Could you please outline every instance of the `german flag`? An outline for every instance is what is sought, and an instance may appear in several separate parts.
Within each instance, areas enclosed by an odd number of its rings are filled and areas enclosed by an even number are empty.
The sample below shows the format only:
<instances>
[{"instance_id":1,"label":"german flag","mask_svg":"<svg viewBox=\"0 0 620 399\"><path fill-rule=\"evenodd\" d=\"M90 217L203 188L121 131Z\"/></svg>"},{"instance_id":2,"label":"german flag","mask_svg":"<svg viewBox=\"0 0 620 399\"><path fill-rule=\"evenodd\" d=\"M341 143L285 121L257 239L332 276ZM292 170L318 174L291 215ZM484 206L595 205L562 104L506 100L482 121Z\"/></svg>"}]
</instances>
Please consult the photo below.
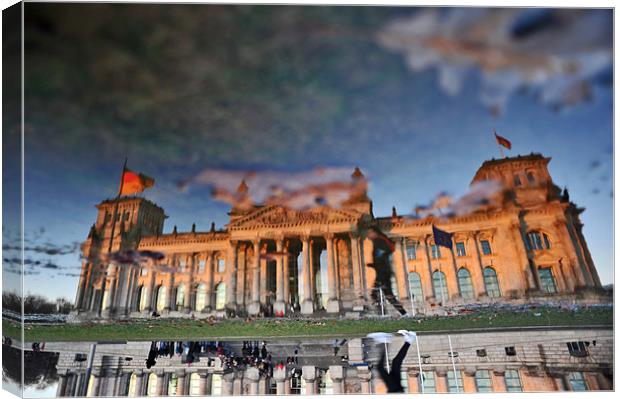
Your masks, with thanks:
<instances>
[{"instance_id":1,"label":"german flag","mask_svg":"<svg viewBox=\"0 0 620 399\"><path fill-rule=\"evenodd\" d=\"M123 172L120 190L119 195L130 195L142 192L146 189L154 185L154 179L141 173L138 173L125 168Z\"/></svg>"},{"instance_id":2,"label":"german flag","mask_svg":"<svg viewBox=\"0 0 620 399\"><path fill-rule=\"evenodd\" d=\"M511 148L511 142L507 139L499 135L495 132L494 132L497 143L502 146L510 150Z\"/></svg>"}]
</instances>

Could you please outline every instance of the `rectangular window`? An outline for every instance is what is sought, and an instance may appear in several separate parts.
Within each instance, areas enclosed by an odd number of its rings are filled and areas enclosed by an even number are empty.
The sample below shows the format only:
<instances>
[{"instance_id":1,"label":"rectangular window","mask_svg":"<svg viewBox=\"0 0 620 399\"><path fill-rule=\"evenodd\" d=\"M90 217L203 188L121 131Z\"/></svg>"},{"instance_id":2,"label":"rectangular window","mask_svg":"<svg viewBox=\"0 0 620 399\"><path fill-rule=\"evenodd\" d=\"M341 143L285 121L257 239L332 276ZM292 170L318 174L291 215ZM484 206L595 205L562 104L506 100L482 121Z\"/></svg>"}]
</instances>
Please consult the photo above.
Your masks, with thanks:
<instances>
[{"instance_id":1,"label":"rectangular window","mask_svg":"<svg viewBox=\"0 0 620 399\"><path fill-rule=\"evenodd\" d=\"M400 375L400 379L401 385L403 388L404 392L409 392L408 380L408 376L406 371L401 371Z\"/></svg>"},{"instance_id":2,"label":"rectangular window","mask_svg":"<svg viewBox=\"0 0 620 399\"><path fill-rule=\"evenodd\" d=\"M548 268L539 268L538 270L541 283L541 288L543 292L552 293L556 293L557 291L555 280L553 273L551 268L547 267Z\"/></svg>"},{"instance_id":3,"label":"rectangular window","mask_svg":"<svg viewBox=\"0 0 620 399\"><path fill-rule=\"evenodd\" d=\"M415 260L416 258L416 252L418 243L412 240L407 240L406 243L406 247L407 259L410 260Z\"/></svg>"},{"instance_id":4,"label":"rectangular window","mask_svg":"<svg viewBox=\"0 0 620 399\"><path fill-rule=\"evenodd\" d=\"M203 259L199 261L199 273L203 273L205 269L205 260Z\"/></svg>"},{"instance_id":5,"label":"rectangular window","mask_svg":"<svg viewBox=\"0 0 620 399\"><path fill-rule=\"evenodd\" d=\"M451 370L447 372L448 384L448 391L449 393L453 393L464 392L463 385L462 377L462 373L459 371L456 372L456 378L453 370Z\"/></svg>"},{"instance_id":6,"label":"rectangular window","mask_svg":"<svg viewBox=\"0 0 620 399\"><path fill-rule=\"evenodd\" d=\"M572 372L570 373L569 374L569 380L570 386L572 391L587 391L588 389L584 376L582 372Z\"/></svg>"},{"instance_id":7,"label":"rectangular window","mask_svg":"<svg viewBox=\"0 0 620 399\"><path fill-rule=\"evenodd\" d=\"M148 269L146 268L142 268L140 273L142 277L143 276L146 276L148 273Z\"/></svg>"},{"instance_id":8,"label":"rectangular window","mask_svg":"<svg viewBox=\"0 0 620 399\"><path fill-rule=\"evenodd\" d=\"M186 261L185 259L181 259L179 262L179 269L181 272L185 271L186 267Z\"/></svg>"},{"instance_id":9,"label":"rectangular window","mask_svg":"<svg viewBox=\"0 0 620 399\"><path fill-rule=\"evenodd\" d=\"M521 186L521 180L519 176L520 175L514 175L514 185L518 187L519 186Z\"/></svg>"},{"instance_id":10,"label":"rectangular window","mask_svg":"<svg viewBox=\"0 0 620 399\"><path fill-rule=\"evenodd\" d=\"M527 174L527 179L530 185L535 183L535 177L533 173L534 172L528 171Z\"/></svg>"},{"instance_id":11,"label":"rectangular window","mask_svg":"<svg viewBox=\"0 0 620 399\"><path fill-rule=\"evenodd\" d=\"M225 271L225 259L221 258L219 258L217 263L218 265L218 272L221 273Z\"/></svg>"},{"instance_id":12,"label":"rectangular window","mask_svg":"<svg viewBox=\"0 0 620 399\"><path fill-rule=\"evenodd\" d=\"M574 357L587 357L589 353L588 354L588 350L589 342L579 341L575 341L571 342L567 342L567 346L569 351L569 354Z\"/></svg>"},{"instance_id":13,"label":"rectangular window","mask_svg":"<svg viewBox=\"0 0 620 399\"><path fill-rule=\"evenodd\" d=\"M440 249L438 245L433 244L431 247L431 256L433 259L437 259L441 258L441 254Z\"/></svg>"},{"instance_id":14,"label":"rectangular window","mask_svg":"<svg viewBox=\"0 0 620 399\"><path fill-rule=\"evenodd\" d=\"M435 383L434 371L423 371L420 375L424 388L424 392L427 393L434 393L436 392Z\"/></svg>"},{"instance_id":15,"label":"rectangular window","mask_svg":"<svg viewBox=\"0 0 620 399\"><path fill-rule=\"evenodd\" d=\"M457 242L456 244L456 248L457 256L466 256L466 253L465 246L463 242Z\"/></svg>"},{"instance_id":16,"label":"rectangular window","mask_svg":"<svg viewBox=\"0 0 620 399\"><path fill-rule=\"evenodd\" d=\"M507 356L516 356L516 350L514 346L508 346L510 347L505 347L505 352Z\"/></svg>"},{"instance_id":17,"label":"rectangular window","mask_svg":"<svg viewBox=\"0 0 620 399\"><path fill-rule=\"evenodd\" d=\"M506 388L508 392L522 392L522 387L520 378L518 370L506 370L505 375L505 380Z\"/></svg>"},{"instance_id":18,"label":"rectangular window","mask_svg":"<svg viewBox=\"0 0 620 399\"><path fill-rule=\"evenodd\" d=\"M482 250L483 255L491 255L492 253L490 244L488 240L481 240L480 242Z\"/></svg>"},{"instance_id":19,"label":"rectangular window","mask_svg":"<svg viewBox=\"0 0 620 399\"><path fill-rule=\"evenodd\" d=\"M493 392L492 387L492 383L490 373L488 370L478 370L475 374L475 380L476 384L477 392Z\"/></svg>"}]
</instances>

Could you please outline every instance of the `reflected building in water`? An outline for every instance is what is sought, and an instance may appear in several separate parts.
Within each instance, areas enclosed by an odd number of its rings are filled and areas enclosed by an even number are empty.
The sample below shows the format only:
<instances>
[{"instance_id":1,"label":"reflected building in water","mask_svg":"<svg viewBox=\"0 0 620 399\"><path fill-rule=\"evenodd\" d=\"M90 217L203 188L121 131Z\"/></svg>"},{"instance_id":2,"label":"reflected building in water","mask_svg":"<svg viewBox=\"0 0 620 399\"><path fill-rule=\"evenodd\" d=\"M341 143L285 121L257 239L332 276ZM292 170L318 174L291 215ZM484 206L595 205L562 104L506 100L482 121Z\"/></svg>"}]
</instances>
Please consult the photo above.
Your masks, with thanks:
<instances>
[{"instance_id":1,"label":"reflected building in water","mask_svg":"<svg viewBox=\"0 0 620 399\"><path fill-rule=\"evenodd\" d=\"M300 211L274 206L255 206L251 210L231 208L229 221L224 230L199 231L163 233L165 214L163 209L145 198L135 197L104 201L98 205L98 217L83 245L84 261L76 298L76 308L81 318L144 317L155 311L164 317L199 317L231 315L358 314L371 307L369 299L374 280L374 269L364 266L371 261L371 241L365 236L369 225L376 224L394 240L396 249L392 257L395 291L405 307L418 313L427 313L437 304L454 305L474 302L593 298L602 286L583 235L579 215L582 211L552 180L547 167L550 158L534 154L484 162L475 174L472 183L488 180L501 181L507 190L500 203L483 205L477 212L443 221L430 217L415 219L399 217L396 212L390 217L374 217L370 199L365 192L350 198L341 209L322 208ZM100 262L111 242L112 251L137 249L163 253L165 257L159 264L165 267L109 264ZM431 229L432 223L453 234L453 251L435 245ZM112 218L118 205L116 232L112 238ZM364 179L362 172L356 168L351 179ZM242 181L237 194L242 196L248 189Z\"/></svg>"},{"instance_id":2,"label":"reflected building in water","mask_svg":"<svg viewBox=\"0 0 620 399\"><path fill-rule=\"evenodd\" d=\"M57 370L59 378L57 396L194 396L294 394L386 393L386 388L378 374L376 364L385 348L365 338L342 340L287 340L267 341L272 368L261 368L245 365L232 366L223 356L201 350L189 365L184 354L164 355L156 359L156 364L147 369L145 363L152 342L132 342L124 344L98 344L93 368L86 384L86 366L90 343L49 343L49 350L60 352ZM457 333L450 335L454 352L449 349L448 336L444 334L424 334L418 337L422 372L421 379L416 344L410 347L402 367L401 382L407 393L456 392L509 392L611 390L613 382L613 333L610 328L544 329L531 328L489 332ZM227 354L239 355L243 353L242 342L223 342ZM399 337L388 345L389 359L393 358L403 343ZM455 361L452 366L451 352Z\"/></svg>"}]
</instances>

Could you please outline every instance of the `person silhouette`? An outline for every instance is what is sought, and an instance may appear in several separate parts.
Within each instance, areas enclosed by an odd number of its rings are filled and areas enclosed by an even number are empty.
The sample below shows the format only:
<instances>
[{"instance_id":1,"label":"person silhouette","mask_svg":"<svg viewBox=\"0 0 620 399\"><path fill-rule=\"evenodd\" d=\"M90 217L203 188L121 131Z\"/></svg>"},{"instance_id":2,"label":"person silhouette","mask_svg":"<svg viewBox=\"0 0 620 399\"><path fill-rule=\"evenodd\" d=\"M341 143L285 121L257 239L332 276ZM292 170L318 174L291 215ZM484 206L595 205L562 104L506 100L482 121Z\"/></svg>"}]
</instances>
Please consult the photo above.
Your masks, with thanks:
<instances>
[{"instance_id":1,"label":"person silhouette","mask_svg":"<svg viewBox=\"0 0 620 399\"><path fill-rule=\"evenodd\" d=\"M392 366L390 371L388 372L385 367L386 361L386 354L384 350L382 353L381 358L377 366L380 376L387 388L389 393L400 393L404 392L401 382L401 369L403 361L411 344L415 342L416 336L414 332L404 330L400 330L397 332L403 336L405 341L397 354L392 361ZM367 334L367 337L372 338L375 344L386 344L391 342L392 338L392 334L381 332Z\"/></svg>"}]
</instances>

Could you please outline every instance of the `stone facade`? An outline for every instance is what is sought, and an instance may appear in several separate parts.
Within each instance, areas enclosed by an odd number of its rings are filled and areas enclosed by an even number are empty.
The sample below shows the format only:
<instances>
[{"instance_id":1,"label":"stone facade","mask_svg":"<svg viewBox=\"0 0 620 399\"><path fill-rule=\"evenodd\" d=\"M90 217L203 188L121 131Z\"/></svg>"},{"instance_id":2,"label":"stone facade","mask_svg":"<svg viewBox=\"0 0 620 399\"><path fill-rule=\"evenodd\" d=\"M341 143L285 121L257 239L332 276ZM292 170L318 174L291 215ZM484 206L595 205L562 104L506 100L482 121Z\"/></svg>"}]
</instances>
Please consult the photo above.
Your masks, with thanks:
<instances>
[{"instance_id":1,"label":"stone facade","mask_svg":"<svg viewBox=\"0 0 620 399\"><path fill-rule=\"evenodd\" d=\"M217 356L204 354L192 365L183 364L179 356L158 358L155 366L148 370L143 365L151 342L130 342L126 344L98 344L91 376L86 384L85 365L90 343L48 343L46 350L59 352L57 396L177 396L285 394L387 393L375 368L384 345L376 346L366 338L351 339L341 347L338 356L334 356L332 342L328 340L289 341L285 339L266 343L274 355L273 362L281 362L298 350L298 365L275 370L271 376L261 376L256 368L225 369ZM456 362L452 365L447 335L434 333L419 334L418 341L425 382L421 381L416 344L410 346L401 370L404 392L414 393L429 392L531 392L597 390L613 390L613 331L609 328L546 328L501 330L485 332L457 332L450 335ZM388 347L389 358L393 359L403 343L402 339L396 338ZM240 354L241 342L224 342L232 350ZM569 346L578 348L582 344L584 350L570 351ZM82 361L76 361L80 352Z\"/></svg>"},{"instance_id":2,"label":"stone facade","mask_svg":"<svg viewBox=\"0 0 620 399\"><path fill-rule=\"evenodd\" d=\"M596 300L601 284L583 235L579 215L583 210L570 201L568 194L553 183L547 168L550 159L537 154L485 161L475 174L472 183L491 179L501 181L505 188L501 203L485 205L475 213L446 219L401 217L394 211L392 217L374 217L372 203L366 194L351 198L339 209L321 207L302 211L273 206L257 206L249 210L231 209L229 222L223 230L176 232L163 234L165 211L145 198L132 197L104 201L98 205L98 217L83 245L84 261L76 298L76 309L83 318L140 317L156 311L164 317L281 314L298 312L304 315L353 313L367 309L375 271L365 266L371 259L372 243L367 237L368 226L376 224L395 241L397 247L392 260L394 279L400 301L411 311L428 314L437 305L455 305L474 302L521 301L547 299ZM121 266L101 261L108 252L134 249L162 252L166 259L146 265ZM453 250L433 245L432 224L453 234ZM115 207L117 216L113 239L111 235ZM357 168L351 178L364 178ZM242 193L248 189L243 182L238 189Z\"/></svg>"}]
</instances>

